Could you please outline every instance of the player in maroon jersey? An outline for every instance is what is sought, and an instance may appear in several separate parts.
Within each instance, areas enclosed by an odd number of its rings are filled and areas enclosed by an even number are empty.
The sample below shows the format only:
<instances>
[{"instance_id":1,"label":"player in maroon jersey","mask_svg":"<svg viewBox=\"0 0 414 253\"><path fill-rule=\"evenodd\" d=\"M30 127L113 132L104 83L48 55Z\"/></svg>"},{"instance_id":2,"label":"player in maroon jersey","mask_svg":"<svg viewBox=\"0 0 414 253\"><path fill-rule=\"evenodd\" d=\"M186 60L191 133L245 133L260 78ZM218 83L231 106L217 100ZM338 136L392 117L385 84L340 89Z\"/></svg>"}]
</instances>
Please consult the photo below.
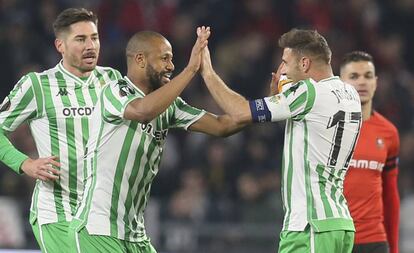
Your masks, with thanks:
<instances>
[{"instance_id":1,"label":"player in maroon jersey","mask_svg":"<svg viewBox=\"0 0 414 253\"><path fill-rule=\"evenodd\" d=\"M340 73L342 80L354 86L360 95L363 121L358 141L344 183L344 193L356 227L355 242L353 253L398 253L398 237L400 202L397 184L398 169L399 137L396 127L389 121L373 109L372 101L377 85L377 78L372 56L367 53L359 51L355 51L345 55L341 64Z\"/></svg>"}]
</instances>

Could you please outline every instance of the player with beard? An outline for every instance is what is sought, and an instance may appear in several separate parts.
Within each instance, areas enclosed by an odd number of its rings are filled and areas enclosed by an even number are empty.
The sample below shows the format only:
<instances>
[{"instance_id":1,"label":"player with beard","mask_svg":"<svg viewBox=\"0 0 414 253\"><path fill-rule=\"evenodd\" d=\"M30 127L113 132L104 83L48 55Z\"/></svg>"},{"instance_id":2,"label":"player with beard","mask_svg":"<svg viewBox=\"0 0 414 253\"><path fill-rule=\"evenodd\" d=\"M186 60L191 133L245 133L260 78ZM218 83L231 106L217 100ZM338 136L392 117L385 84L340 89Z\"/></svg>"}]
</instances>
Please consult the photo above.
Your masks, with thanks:
<instances>
[{"instance_id":1,"label":"player with beard","mask_svg":"<svg viewBox=\"0 0 414 253\"><path fill-rule=\"evenodd\" d=\"M145 232L143 213L149 198L152 181L157 174L167 134L170 128L177 128L205 133L217 136L227 136L241 129L244 124L237 124L227 115L217 116L186 104L179 95L196 73L200 66L202 49L206 46L210 32L209 28L202 27L197 29L198 38L192 50L188 65L178 76L170 80L174 68L172 48L168 40L158 33L147 31L137 33L129 40L126 50L128 72L126 77L110 84L104 88L94 114L92 127L97 130L91 137L88 146L87 162L88 174L85 196L70 227L71 252L123 252L150 253L155 252Z\"/></svg>"},{"instance_id":2,"label":"player with beard","mask_svg":"<svg viewBox=\"0 0 414 253\"><path fill-rule=\"evenodd\" d=\"M334 253L351 253L355 229L343 195L342 186L349 162L351 158L360 127L361 111L359 96L354 88L333 75L331 64L331 51L325 38L316 31L311 30L293 29L279 37L279 46L283 49L282 62L272 81L279 80L278 72L293 81L278 94L249 101L239 94L230 89L214 71L207 46L203 52L201 74L212 96L222 109L237 121L246 124L286 120L285 138L282 163L282 197L285 215L279 246L279 253Z\"/></svg>"},{"instance_id":3,"label":"player with beard","mask_svg":"<svg viewBox=\"0 0 414 253\"><path fill-rule=\"evenodd\" d=\"M33 194L30 212L30 222L36 238L43 252L61 252L67 248L67 227L83 194L84 170L83 156L90 133L90 116L101 91L101 85L121 77L120 73L112 68L96 66L100 49L96 15L85 9L70 8L60 13L53 25L56 38L55 43L56 49L62 56L62 60L54 67L39 73L31 72L21 78L11 92L5 99L0 110L0 160L19 174L24 173L31 177L37 179ZM28 123L35 141L38 153L41 158L33 159L17 150L6 137L7 133L13 131L24 122Z\"/></svg>"}]
</instances>

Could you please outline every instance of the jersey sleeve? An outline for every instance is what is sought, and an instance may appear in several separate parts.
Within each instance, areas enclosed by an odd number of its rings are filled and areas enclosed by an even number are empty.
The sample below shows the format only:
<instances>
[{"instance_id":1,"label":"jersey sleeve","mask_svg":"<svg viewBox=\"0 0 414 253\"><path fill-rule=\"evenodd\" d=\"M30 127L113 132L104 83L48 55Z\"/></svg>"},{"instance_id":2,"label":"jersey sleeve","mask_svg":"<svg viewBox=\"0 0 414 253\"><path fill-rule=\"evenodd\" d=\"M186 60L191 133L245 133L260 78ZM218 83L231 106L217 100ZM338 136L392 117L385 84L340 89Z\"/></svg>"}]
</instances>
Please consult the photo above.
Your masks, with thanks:
<instances>
[{"instance_id":1,"label":"jersey sleeve","mask_svg":"<svg viewBox=\"0 0 414 253\"><path fill-rule=\"evenodd\" d=\"M173 105L172 103L174 113L173 116L173 124L169 126L171 127L169 128L181 128L187 130L189 126L190 126L199 119L206 113L205 111L191 106L187 104L184 100L179 97L174 101Z\"/></svg>"},{"instance_id":2,"label":"jersey sleeve","mask_svg":"<svg viewBox=\"0 0 414 253\"><path fill-rule=\"evenodd\" d=\"M384 215L384 225L386 230L387 238L388 242L390 246L390 253L398 253L399 224L400 200L398 189L398 167L399 145L400 141L399 140L398 132L394 127L391 138L389 138L388 150L386 163L382 174L383 184L383 193Z\"/></svg>"},{"instance_id":3,"label":"jersey sleeve","mask_svg":"<svg viewBox=\"0 0 414 253\"><path fill-rule=\"evenodd\" d=\"M38 111L35 92L36 87L40 87L37 77L34 73L30 73L24 76L19 80L10 93L4 100L0 107L0 160L9 167L19 174L23 173L21 170L21 164L29 157L15 148L6 136L7 132L13 131L24 122L36 117ZM40 97L36 98L40 100Z\"/></svg>"},{"instance_id":4,"label":"jersey sleeve","mask_svg":"<svg viewBox=\"0 0 414 253\"><path fill-rule=\"evenodd\" d=\"M294 120L302 120L312 108L315 100L315 91L314 84L309 80L305 80L299 82L280 94L251 101L249 101L253 122L279 121L291 118Z\"/></svg>"},{"instance_id":5,"label":"jersey sleeve","mask_svg":"<svg viewBox=\"0 0 414 253\"><path fill-rule=\"evenodd\" d=\"M34 83L38 84L38 79L34 73L30 73L30 74L23 76L17 83L12 90L9 95L5 98L0 107L0 125L4 131L9 132L13 131L24 122L31 119L35 118L37 114L37 106L35 94L34 89Z\"/></svg>"},{"instance_id":6,"label":"jersey sleeve","mask_svg":"<svg viewBox=\"0 0 414 253\"><path fill-rule=\"evenodd\" d=\"M108 122L113 123L120 122L124 117L124 112L128 104L135 99L138 98L138 91L134 89L131 85L121 79L116 82L111 83L104 88L101 94L101 107L103 119Z\"/></svg>"},{"instance_id":7,"label":"jersey sleeve","mask_svg":"<svg viewBox=\"0 0 414 253\"><path fill-rule=\"evenodd\" d=\"M394 127L390 138L389 139L388 143L387 158L386 163L383 170L388 171L394 169L398 167L399 156L399 152L400 142L398 132Z\"/></svg>"}]
</instances>

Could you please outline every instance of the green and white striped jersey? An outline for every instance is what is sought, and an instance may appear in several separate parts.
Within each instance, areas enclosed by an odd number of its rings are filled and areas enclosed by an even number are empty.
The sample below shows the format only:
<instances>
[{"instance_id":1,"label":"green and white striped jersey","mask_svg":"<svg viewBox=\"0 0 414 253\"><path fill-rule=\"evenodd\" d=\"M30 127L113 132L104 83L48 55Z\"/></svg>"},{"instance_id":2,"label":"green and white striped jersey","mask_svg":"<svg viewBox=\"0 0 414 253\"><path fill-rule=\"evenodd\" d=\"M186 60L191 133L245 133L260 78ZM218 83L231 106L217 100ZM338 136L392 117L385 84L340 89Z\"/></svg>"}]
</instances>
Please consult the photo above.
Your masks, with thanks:
<instances>
[{"instance_id":1,"label":"green and white striped jersey","mask_svg":"<svg viewBox=\"0 0 414 253\"><path fill-rule=\"evenodd\" d=\"M169 128L181 128L186 130L192 124L204 115L205 111L194 108L185 103L181 98L177 98L163 113L148 123L126 120L123 115L128 103L138 98L142 98L146 95L134 85L126 76L125 78L104 87L94 113L92 127L96 132L92 135L88 144L89 151L86 158L88 163L89 175L85 189L85 201L82 202L72 225L78 230L85 226L90 234L112 236L126 241L137 242L147 239L144 226L143 214L149 198L152 181L157 174L163 150L164 144Z\"/></svg>"},{"instance_id":2,"label":"green and white striped jersey","mask_svg":"<svg viewBox=\"0 0 414 253\"><path fill-rule=\"evenodd\" d=\"M303 231L308 223L317 231L344 230L354 230L353 222L348 209L343 193L343 182L358 136L361 123L361 107L358 93L352 86L344 83L336 76L316 82L310 79L299 82L278 95L263 99L271 114L271 121L275 121L287 119L285 134L282 168L282 195L285 214L283 230L294 231Z\"/></svg>"},{"instance_id":3,"label":"green and white striped jersey","mask_svg":"<svg viewBox=\"0 0 414 253\"><path fill-rule=\"evenodd\" d=\"M83 160L86 144L90 134L90 116L98 99L101 88L104 84L122 77L119 72L109 67L97 67L87 79L83 80L64 69L63 64L59 63L55 67L40 73L30 73L22 77L3 103L10 103L10 109L0 112L0 125L4 131L13 131L24 122L28 122L40 157L45 157L53 155L58 156L61 164L61 177L55 182L45 182L37 180L32 199L31 210L31 222L38 220L39 224L44 224L71 220L77 205L82 197L86 172Z\"/></svg>"}]
</instances>

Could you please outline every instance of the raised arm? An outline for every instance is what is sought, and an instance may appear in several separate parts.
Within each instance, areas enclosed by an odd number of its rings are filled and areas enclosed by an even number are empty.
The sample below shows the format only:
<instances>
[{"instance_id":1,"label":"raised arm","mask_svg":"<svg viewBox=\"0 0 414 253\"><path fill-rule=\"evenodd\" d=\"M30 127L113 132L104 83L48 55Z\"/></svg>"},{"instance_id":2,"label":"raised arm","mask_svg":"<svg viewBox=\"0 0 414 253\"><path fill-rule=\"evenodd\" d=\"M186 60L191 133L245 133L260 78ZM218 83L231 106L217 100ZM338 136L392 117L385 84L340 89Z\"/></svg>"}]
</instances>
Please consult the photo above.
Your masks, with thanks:
<instances>
[{"instance_id":1,"label":"raised arm","mask_svg":"<svg viewBox=\"0 0 414 253\"><path fill-rule=\"evenodd\" d=\"M150 121L162 113L180 94L192 79L199 69L201 60L201 51L207 45L210 34L210 27L197 27L197 39L193 47L188 65L182 72L165 85L150 93L142 98L138 98L128 104L127 108L125 110L124 115L125 119L134 120L145 123Z\"/></svg>"},{"instance_id":2,"label":"raised arm","mask_svg":"<svg viewBox=\"0 0 414 253\"><path fill-rule=\"evenodd\" d=\"M192 131L199 132L215 136L222 137L226 137L238 132L243 128L246 124L234 121L233 118L228 115L215 115L208 112L188 128Z\"/></svg>"},{"instance_id":3,"label":"raised arm","mask_svg":"<svg viewBox=\"0 0 414 253\"><path fill-rule=\"evenodd\" d=\"M208 47L205 47L202 54L202 66L201 73L208 89L211 94L218 105L238 124L246 124L252 122L252 118L249 105L249 101L239 94L230 89L218 75L217 75L212 66L209 52Z\"/></svg>"}]
</instances>

